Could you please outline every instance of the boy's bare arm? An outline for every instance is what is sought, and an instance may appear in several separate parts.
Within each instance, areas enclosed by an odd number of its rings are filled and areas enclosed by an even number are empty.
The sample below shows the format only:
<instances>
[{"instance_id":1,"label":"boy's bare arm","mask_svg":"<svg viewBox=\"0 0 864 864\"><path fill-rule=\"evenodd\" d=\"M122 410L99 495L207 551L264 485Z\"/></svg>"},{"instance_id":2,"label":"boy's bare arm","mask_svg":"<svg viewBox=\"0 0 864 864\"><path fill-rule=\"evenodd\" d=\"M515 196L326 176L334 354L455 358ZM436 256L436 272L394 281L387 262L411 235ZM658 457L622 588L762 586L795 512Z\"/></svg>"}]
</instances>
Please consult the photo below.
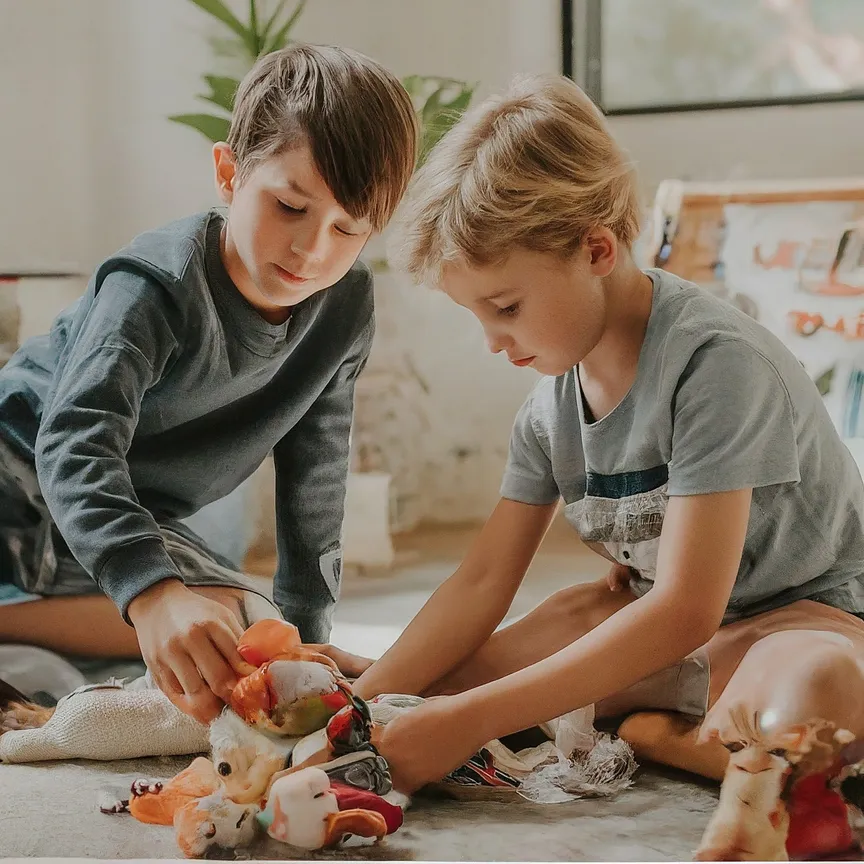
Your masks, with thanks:
<instances>
[{"instance_id":1,"label":"boy's bare arm","mask_svg":"<svg viewBox=\"0 0 864 864\"><path fill-rule=\"evenodd\" d=\"M557 509L557 504L537 506L501 499L475 541L460 567L430 598L393 647L357 681L353 690L362 697L369 698L383 692L420 693L467 658L485 642L504 618Z\"/></svg>"},{"instance_id":2,"label":"boy's bare arm","mask_svg":"<svg viewBox=\"0 0 864 864\"><path fill-rule=\"evenodd\" d=\"M605 698L679 660L708 641L719 628L738 572L750 513L751 489L670 498L661 540L654 588L568 647L542 662L465 695L492 724L491 737L521 729Z\"/></svg>"},{"instance_id":3,"label":"boy's bare arm","mask_svg":"<svg viewBox=\"0 0 864 864\"><path fill-rule=\"evenodd\" d=\"M550 657L511 675L460 694L430 701L390 722L378 735L377 746L390 765L396 788L408 793L453 771L488 741L530 727L609 696L676 661L709 640L719 626L738 571L749 516L750 490L670 498L658 558L657 580L651 592L624 607L581 638Z\"/></svg>"}]
</instances>

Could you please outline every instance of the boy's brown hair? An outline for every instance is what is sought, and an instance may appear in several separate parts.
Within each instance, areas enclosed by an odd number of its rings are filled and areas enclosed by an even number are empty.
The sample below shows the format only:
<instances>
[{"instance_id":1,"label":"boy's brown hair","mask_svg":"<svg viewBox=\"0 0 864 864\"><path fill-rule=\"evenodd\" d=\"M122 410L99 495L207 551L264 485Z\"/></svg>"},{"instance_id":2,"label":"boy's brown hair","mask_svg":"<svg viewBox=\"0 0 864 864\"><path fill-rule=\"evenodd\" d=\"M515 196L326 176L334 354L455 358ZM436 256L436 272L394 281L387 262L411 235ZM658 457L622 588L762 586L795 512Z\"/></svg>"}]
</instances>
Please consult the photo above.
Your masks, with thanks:
<instances>
[{"instance_id":1,"label":"boy's brown hair","mask_svg":"<svg viewBox=\"0 0 864 864\"><path fill-rule=\"evenodd\" d=\"M419 126L410 97L396 77L376 62L356 51L330 46L316 46L298 43L261 57L241 83L237 93L227 142L236 158L241 181L254 164L300 144L308 143L318 170L339 203L352 218L368 219L377 232L388 223L402 196L415 167Z\"/></svg>"},{"instance_id":2,"label":"boy's brown hair","mask_svg":"<svg viewBox=\"0 0 864 864\"><path fill-rule=\"evenodd\" d=\"M501 264L515 247L567 256L577 250L589 230L608 227L628 249L638 236L640 216L635 179L631 165L612 137L601 113L575 83L563 77L552 75L518 78L505 94L492 97L468 113L442 139L413 180L393 245L394 264L421 280L437 281L446 262L462 262L474 267Z\"/></svg>"}]
</instances>

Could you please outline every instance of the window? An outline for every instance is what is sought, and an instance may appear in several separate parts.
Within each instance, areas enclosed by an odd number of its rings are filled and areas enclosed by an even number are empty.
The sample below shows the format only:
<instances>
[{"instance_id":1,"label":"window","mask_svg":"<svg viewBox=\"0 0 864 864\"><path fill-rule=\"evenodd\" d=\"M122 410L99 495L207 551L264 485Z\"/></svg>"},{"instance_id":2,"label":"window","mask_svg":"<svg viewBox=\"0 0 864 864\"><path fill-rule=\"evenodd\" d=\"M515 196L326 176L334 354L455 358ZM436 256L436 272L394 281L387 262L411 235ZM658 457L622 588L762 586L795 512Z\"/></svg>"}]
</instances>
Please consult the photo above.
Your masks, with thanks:
<instances>
[{"instance_id":1,"label":"window","mask_svg":"<svg viewBox=\"0 0 864 864\"><path fill-rule=\"evenodd\" d=\"M864 99L864 2L860 0L562 0L564 72L577 80L607 113L639 113Z\"/></svg>"}]
</instances>

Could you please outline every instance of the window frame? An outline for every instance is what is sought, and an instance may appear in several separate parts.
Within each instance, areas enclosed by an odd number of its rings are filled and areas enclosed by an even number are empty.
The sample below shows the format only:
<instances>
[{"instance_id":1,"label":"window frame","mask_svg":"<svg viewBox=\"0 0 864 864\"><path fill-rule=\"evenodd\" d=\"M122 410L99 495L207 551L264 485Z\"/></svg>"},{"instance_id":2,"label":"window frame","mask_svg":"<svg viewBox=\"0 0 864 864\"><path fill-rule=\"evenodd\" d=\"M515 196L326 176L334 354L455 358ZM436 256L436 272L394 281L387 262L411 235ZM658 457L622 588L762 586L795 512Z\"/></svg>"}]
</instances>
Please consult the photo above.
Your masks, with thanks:
<instances>
[{"instance_id":1,"label":"window frame","mask_svg":"<svg viewBox=\"0 0 864 864\"><path fill-rule=\"evenodd\" d=\"M733 100L625 106L609 108L603 104L602 75L603 68L602 49L602 0L561 0L562 58L562 73L574 80L608 116L642 115L805 105L855 102L864 100L864 88L852 91L816 93L797 96Z\"/></svg>"}]
</instances>

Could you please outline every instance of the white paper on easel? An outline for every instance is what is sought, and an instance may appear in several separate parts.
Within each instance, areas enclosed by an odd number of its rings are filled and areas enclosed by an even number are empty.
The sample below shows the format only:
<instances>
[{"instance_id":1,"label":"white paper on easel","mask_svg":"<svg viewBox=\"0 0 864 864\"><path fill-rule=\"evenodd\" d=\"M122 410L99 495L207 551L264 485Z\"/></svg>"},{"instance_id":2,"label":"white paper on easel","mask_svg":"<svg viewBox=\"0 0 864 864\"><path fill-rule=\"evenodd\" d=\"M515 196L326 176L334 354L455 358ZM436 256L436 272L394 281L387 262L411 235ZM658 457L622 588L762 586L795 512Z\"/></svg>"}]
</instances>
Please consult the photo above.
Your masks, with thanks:
<instances>
[{"instance_id":1,"label":"white paper on easel","mask_svg":"<svg viewBox=\"0 0 864 864\"><path fill-rule=\"evenodd\" d=\"M780 338L795 354L818 385L833 420L844 436L860 435L859 426L864 426L864 301L864 232L861 221L864 210L859 202L836 201L763 205L734 204L725 206L725 236L720 255L728 294L741 294L747 299L747 309L760 323Z\"/></svg>"}]
</instances>

